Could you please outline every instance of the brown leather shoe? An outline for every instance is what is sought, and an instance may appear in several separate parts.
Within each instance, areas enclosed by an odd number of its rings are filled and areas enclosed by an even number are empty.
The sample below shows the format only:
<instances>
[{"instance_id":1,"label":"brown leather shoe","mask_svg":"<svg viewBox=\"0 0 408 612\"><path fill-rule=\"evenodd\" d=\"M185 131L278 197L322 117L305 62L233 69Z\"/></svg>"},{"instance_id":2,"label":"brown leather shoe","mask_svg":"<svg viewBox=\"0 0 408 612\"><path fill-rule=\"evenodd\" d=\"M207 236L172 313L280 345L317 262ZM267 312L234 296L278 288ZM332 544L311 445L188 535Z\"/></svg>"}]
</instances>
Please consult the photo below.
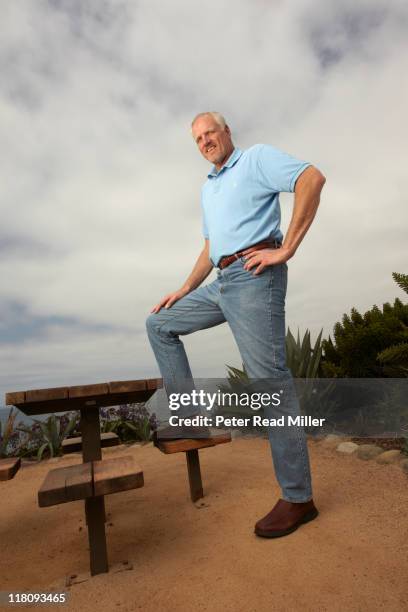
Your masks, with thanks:
<instances>
[{"instance_id":1,"label":"brown leather shoe","mask_svg":"<svg viewBox=\"0 0 408 612\"><path fill-rule=\"evenodd\" d=\"M271 538L284 536L289 534L296 530L299 526L312 520L318 516L318 511L315 506L313 500L303 503L293 503L280 498L273 509L264 517L257 522L255 526L255 534L261 537Z\"/></svg>"}]
</instances>

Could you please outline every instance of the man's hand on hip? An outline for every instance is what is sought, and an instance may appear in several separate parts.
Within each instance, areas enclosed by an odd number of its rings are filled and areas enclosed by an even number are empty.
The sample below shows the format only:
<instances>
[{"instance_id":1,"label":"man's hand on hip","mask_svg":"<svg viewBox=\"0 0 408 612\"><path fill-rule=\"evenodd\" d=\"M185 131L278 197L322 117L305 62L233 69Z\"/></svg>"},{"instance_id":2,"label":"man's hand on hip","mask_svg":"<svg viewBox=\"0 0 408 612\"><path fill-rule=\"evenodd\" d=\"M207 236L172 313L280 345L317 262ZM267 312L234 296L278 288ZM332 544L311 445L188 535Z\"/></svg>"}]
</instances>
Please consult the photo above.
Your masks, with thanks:
<instances>
[{"instance_id":1,"label":"man's hand on hip","mask_svg":"<svg viewBox=\"0 0 408 612\"><path fill-rule=\"evenodd\" d=\"M182 288L165 296L157 305L152 308L151 313L155 313L159 312L161 308L169 308L177 301L189 293L189 289Z\"/></svg>"},{"instance_id":2,"label":"man's hand on hip","mask_svg":"<svg viewBox=\"0 0 408 612\"><path fill-rule=\"evenodd\" d=\"M254 251L244 256L246 262L243 269L250 270L256 266L257 266L253 273L255 275L260 274L266 267L284 263L293 255L290 251L284 247L277 249L265 249Z\"/></svg>"}]
</instances>

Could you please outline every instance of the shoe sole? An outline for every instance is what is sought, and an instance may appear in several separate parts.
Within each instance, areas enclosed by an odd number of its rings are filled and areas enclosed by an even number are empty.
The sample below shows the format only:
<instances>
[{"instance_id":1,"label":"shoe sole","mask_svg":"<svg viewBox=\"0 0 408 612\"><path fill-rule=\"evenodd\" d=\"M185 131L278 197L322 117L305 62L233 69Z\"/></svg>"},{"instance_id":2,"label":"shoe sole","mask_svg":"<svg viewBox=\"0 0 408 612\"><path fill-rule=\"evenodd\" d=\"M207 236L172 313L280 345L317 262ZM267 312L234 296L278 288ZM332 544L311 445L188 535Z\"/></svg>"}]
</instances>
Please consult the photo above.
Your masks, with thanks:
<instances>
[{"instance_id":1,"label":"shoe sole","mask_svg":"<svg viewBox=\"0 0 408 612\"><path fill-rule=\"evenodd\" d=\"M260 537L269 538L283 537L292 533L298 529L301 525L309 522L315 519L319 514L318 509L313 509L304 515L296 524L289 528L285 530L275 531L265 531L255 528L255 534Z\"/></svg>"}]
</instances>

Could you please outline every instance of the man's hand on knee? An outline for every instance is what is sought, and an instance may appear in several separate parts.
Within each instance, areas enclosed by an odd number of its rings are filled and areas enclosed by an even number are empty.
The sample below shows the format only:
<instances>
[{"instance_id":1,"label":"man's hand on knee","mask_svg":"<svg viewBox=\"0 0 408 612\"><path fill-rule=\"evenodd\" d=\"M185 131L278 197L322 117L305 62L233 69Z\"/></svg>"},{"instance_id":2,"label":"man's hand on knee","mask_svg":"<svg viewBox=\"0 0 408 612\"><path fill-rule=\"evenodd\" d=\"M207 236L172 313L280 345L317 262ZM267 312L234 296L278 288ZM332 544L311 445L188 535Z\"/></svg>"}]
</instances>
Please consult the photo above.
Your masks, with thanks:
<instances>
[{"instance_id":1,"label":"man's hand on knee","mask_svg":"<svg viewBox=\"0 0 408 612\"><path fill-rule=\"evenodd\" d=\"M177 301L189 293L189 290L185 288L181 288L181 289L166 295L159 303L152 308L151 313L158 313L161 308L169 308Z\"/></svg>"}]
</instances>

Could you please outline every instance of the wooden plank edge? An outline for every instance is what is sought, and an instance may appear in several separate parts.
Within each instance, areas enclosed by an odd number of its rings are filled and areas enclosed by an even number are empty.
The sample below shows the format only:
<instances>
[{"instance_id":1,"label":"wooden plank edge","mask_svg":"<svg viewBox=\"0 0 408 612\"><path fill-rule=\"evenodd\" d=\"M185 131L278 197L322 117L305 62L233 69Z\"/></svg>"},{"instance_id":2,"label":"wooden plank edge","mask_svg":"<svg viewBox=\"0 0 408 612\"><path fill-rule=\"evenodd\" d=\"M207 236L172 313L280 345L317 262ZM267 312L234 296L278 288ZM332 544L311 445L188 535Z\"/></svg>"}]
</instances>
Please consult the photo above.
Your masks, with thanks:
<instances>
[{"instance_id":1,"label":"wooden plank edge","mask_svg":"<svg viewBox=\"0 0 408 612\"><path fill-rule=\"evenodd\" d=\"M21 457L13 457L11 458L0 459L0 481L11 480L15 475L21 466Z\"/></svg>"},{"instance_id":2,"label":"wooden plank edge","mask_svg":"<svg viewBox=\"0 0 408 612\"><path fill-rule=\"evenodd\" d=\"M199 439L185 439L183 438L170 440L160 439L156 440L154 444L160 451L166 454L171 454L179 452L184 452L196 449L198 450L216 446L225 443L231 442L231 434L229 433L218 435L211 438Z\"/></svg>"},{"instance_id":3,"label":"wooden plank edge","mask_svg":"<svg viewBox=\"0 0 408 612\"><path fill-rule=\"evenodd\" d=\"M7 406L11 406L21 404L25 402L25 391L18 391L16 392L7 392L5 395L5 405Z\"/></svg>"},{"instance_id":4,"label":"wooden plank edge","mask_svg":"<svg viewBox=\"0 0 408 612\"><path fill-rule=\"evenodd\" d=\"M138 391L143 391L147 390L146 380L128 380L126 381L112 381L107 383L109 388L109 393L113 394L116 393L128 393Z\"/></svg>"}]
</instances>

